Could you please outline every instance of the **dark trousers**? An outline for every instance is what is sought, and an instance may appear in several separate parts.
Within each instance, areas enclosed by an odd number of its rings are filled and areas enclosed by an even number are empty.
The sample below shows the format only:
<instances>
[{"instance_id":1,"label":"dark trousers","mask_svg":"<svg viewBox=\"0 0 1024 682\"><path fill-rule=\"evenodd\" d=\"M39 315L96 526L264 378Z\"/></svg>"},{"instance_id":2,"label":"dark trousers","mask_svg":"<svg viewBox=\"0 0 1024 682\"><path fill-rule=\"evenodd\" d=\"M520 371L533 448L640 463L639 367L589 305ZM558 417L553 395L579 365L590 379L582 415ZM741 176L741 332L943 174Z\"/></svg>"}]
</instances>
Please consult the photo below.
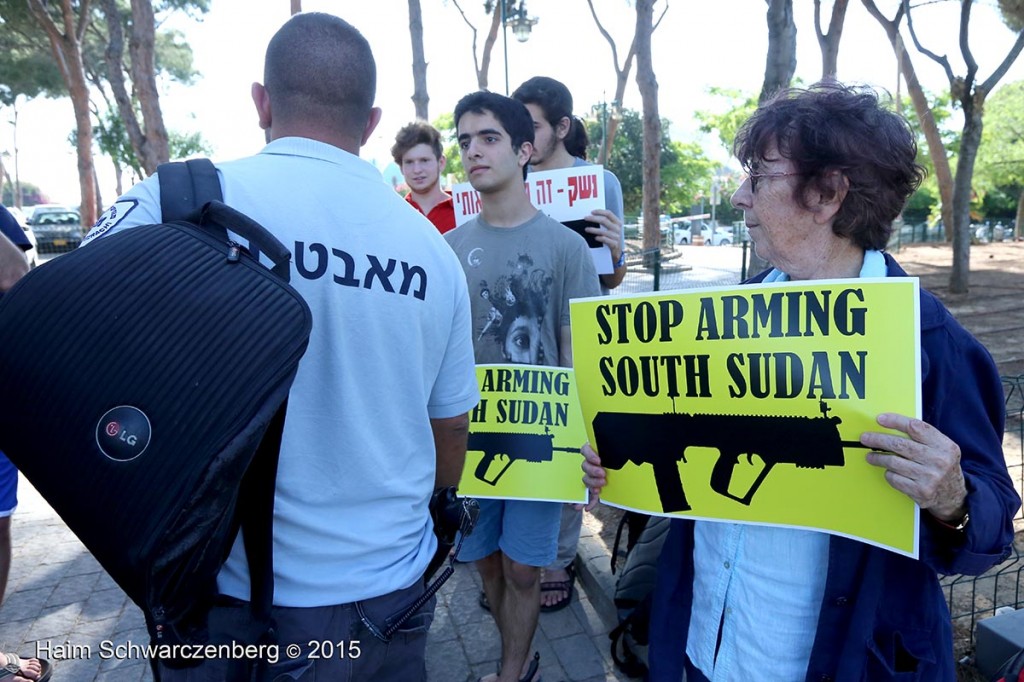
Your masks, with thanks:
<instances>
[{"instance_id":1,"label":"dark trousers","mask_svg":"<svg viewBox=\"0 0 1024 682\"><path fill-rule=\"evenodd\" d=\"M283 682L298 680L305 682L359 682L367 680L386 682L426 681L425 647L428 630L433 619L436 598L432 598L385 643L372 633L384 631L389 621L423 593L423 584L418 581L412 587L358 603L308 608L274 607L272 613L277 626L277 644L257 649L248 602L232 600L213 608L209 620L210 644L220 646L214 656L208 657L197 667L174 669L159 664L161 682Z\"/></svg>"}]
</instances>

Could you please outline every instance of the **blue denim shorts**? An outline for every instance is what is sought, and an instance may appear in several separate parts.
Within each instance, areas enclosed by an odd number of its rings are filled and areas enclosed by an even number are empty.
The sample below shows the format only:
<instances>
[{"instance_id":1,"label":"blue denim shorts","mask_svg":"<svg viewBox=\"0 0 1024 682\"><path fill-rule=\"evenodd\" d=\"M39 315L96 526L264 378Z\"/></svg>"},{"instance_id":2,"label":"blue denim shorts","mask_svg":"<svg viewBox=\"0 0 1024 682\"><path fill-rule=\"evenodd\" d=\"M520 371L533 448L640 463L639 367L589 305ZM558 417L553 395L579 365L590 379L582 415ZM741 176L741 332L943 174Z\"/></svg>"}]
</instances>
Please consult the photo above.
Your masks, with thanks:
<instances>
[{"instance_id":1,"label":"blue denim shorts","mask_svg":"<svg viewBox=\"0 0 1024 682\"><path fill-rule=\"evenodd\" d=\"M10 516L17 506L17 497L18 471L12 463L0 451L0 517Z\"/></svg>"},{"instance_id":2,"label":"blue denim shorts","mask_svg":"<svg viewBox=\"0 0 1024 682\"><path fill-rule=\"evenodd\" d=\"M479 499L480 514L473 532L466 537L457 558L461 562L477 561L490 555L499 549L512 560L521 564L538 567L543 567L552 563L557 555L562 503L544 502L528 500L511 500Z\"/></svg>"}]
</instances>

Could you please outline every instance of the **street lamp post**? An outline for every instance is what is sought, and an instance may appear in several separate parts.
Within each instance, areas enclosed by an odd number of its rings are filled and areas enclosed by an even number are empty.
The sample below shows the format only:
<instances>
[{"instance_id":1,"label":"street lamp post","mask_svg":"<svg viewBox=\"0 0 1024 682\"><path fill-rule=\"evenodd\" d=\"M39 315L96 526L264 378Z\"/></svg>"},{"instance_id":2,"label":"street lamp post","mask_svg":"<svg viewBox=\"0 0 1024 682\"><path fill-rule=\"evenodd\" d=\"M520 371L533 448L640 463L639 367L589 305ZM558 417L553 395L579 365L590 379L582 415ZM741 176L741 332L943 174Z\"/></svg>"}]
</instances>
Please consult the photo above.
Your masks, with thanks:
<instances>
[{"instance_id":1,"label":"street lamp post","mask_svg":"<svg viewBox=\"0 0 1024 682\"><path fill-rule=\"evenodd\" d=\"M10 122L13 127L12 139L13 145L14 179L13 205L19 209L23 208L23 200L20 180L19 163L19 153L17 136L18 122L17 95L12 104L13 118Z\"/></svg>"},{"instance_id":2,"label":"street lamp post","mask_svg":"<svg viewBox=\"0 0 1024 682\"><path fill-rule=\"evenodd\" d=\"M524 0L498 0L502 30L504 58L505 84L505 94L509 96L509 79L508 56L507 27L511 23L514 36L519 42L524 43L529 39L533 27L540 19L528 16Z\"/></svg>"}]
</instances>

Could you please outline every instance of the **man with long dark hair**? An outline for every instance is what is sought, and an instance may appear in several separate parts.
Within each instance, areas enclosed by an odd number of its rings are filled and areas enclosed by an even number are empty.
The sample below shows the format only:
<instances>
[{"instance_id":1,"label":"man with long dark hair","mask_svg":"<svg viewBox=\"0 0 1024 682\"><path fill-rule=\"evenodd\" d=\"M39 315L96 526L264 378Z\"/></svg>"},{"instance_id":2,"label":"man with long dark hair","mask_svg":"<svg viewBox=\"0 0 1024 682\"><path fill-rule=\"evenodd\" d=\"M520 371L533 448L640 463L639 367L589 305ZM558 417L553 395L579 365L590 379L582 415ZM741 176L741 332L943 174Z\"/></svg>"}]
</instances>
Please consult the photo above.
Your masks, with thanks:
<instances>
[{"instance_id":1,"label":"man with long dark hair","mask_svg":"<svg viewBox=\"0 0 1024 682\"><path fill-rule=\"evenodd\" d=\"M512 93L512 97L525 105L533 120L535 139L529 167L529 171L545 171L590 165L585 159L588 140L585 126L579 118L573 115L573 98L567 87L553 78L538 76L526 81ZM575 578L574 565L582 523L582 513L572 505L564 505L559 534L559 549L557 559L543 571L541 586L541 610L547 612L559 610L568 606L572 600ZM624 218L623 200L620 182L614 174L604 169L604 188L605 209L594 211L588 219L595 224L585 229L610 249L615 271L600 276L603 294L618 286L626 274L625 245L622 227Z\"/></svg>"}]
</instances>

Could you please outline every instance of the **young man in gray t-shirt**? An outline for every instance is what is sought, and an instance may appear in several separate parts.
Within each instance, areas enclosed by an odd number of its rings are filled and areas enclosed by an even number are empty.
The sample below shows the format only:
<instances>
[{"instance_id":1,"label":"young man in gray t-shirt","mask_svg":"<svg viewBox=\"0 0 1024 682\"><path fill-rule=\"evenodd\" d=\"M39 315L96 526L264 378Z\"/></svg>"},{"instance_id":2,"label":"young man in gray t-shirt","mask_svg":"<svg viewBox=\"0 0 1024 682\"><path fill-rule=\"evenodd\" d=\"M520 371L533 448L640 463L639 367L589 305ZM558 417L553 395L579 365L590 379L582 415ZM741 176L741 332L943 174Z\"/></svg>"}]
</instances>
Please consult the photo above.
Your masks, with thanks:
<instances>
[{"instance_id":1,"label":"young man in gray t-shirt","mask_svg":"<svg viewBox=\"0 0 1024 682\"><path fill-rule=\"evenodd\" d=\"M481 215L444 236L464 267L470 292L475 356L478 364L501 362L572 366L569 308L570 298L599 295L598 278L584 238L533 208L524 190L525 167L532 153L533 121L525 107L515 100L488 92L477 92L463 98L454 109L463 166L481 201ZM539 613L540 570L556 558L561 504L531 501L481 500L481 512L475 531L465 540L458 559L475 562L502 640L501 674L483 680L533 680L537 672L538 657L526 664Z\"/></svg>"}]
</instances>

